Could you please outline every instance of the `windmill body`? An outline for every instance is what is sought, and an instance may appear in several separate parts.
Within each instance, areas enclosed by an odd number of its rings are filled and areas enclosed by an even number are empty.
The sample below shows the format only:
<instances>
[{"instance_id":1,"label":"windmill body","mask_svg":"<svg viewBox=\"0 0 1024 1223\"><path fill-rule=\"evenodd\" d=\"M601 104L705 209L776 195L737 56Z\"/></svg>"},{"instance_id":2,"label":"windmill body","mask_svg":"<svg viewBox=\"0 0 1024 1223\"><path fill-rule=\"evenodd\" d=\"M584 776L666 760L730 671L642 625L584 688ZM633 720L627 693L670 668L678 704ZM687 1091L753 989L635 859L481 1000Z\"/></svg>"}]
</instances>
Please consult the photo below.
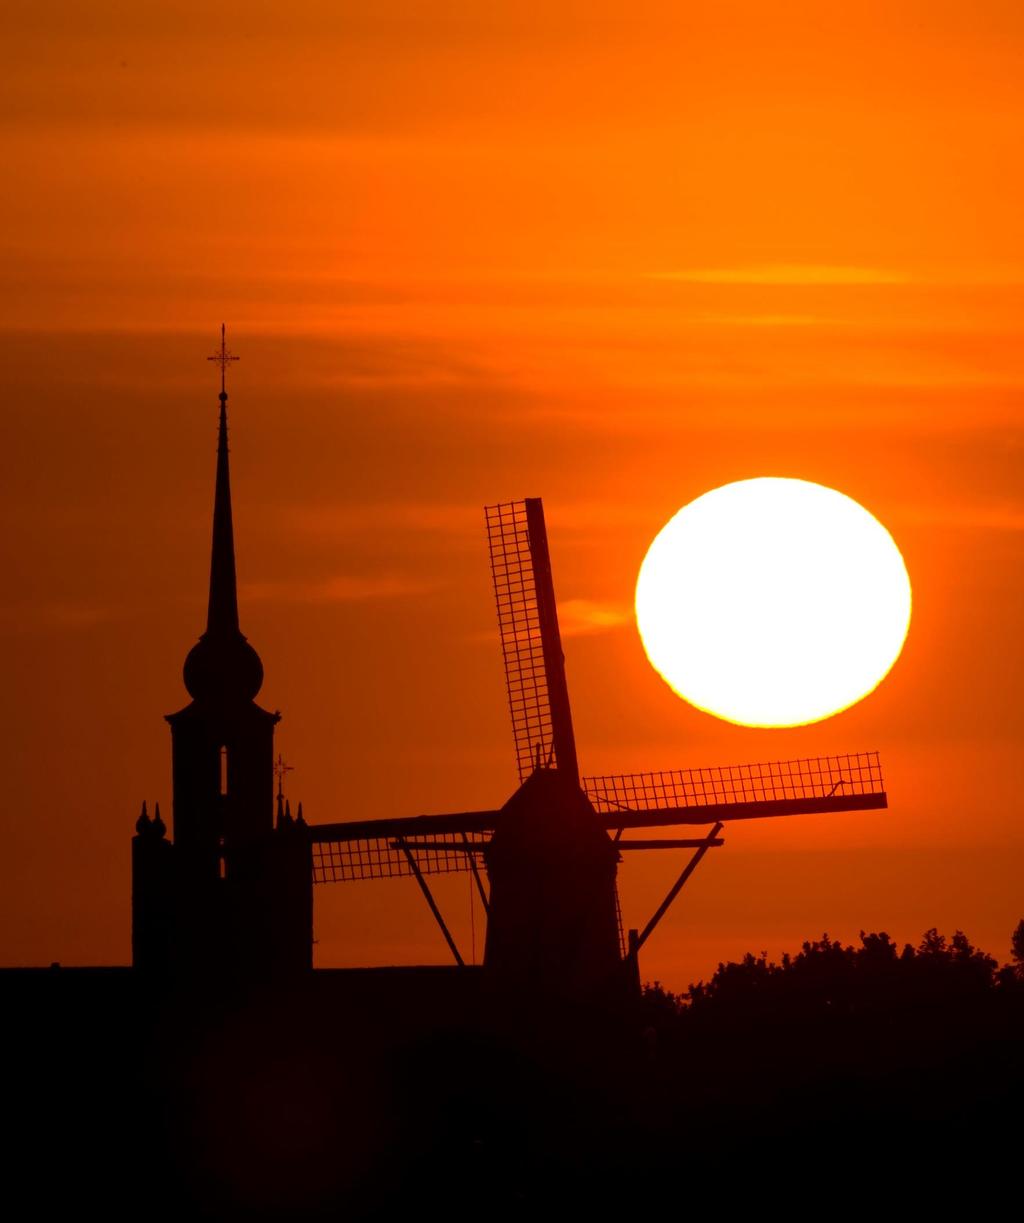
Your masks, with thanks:
<instances>
[{"instance_id":1,"label":"windmill body","mask_svg":"<svg viewBox=\"0 0 1024 1223\"><path fill-rule=\"evenodd\" d=\"M621 956L616 894L618 852L578 783L556 769L536 768L498 813L493 834L484 854L490 889L490 896L484 966L509 992L584 997L614 990L620 974Z\"/></svg>"}]
</instances>

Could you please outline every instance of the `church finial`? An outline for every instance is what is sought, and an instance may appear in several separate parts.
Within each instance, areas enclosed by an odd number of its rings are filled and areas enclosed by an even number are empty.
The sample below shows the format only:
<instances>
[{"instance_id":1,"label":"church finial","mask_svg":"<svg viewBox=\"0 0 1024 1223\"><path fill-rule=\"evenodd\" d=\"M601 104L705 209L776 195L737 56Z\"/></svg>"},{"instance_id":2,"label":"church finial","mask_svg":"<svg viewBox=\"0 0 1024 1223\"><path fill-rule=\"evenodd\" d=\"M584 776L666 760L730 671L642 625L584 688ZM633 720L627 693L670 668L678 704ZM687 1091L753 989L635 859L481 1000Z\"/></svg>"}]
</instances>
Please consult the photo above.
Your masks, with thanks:
<instances>
[{"instance_id":1,"label":"church finial","mask_svg":"<svg viewBox=\"0 0 1024 1223\"><path fill-rule=\"evenodd\" d=\"M207 624L205 632L185 661L185 683L192 697L231 702L252 699L260 689L263 677L262 663L239 629L227 435L227 413L226 370L230 362L238 360L226 347L226 328L222 323L221 350L207 359L219 363L221 374L220 409Z\"/></svg>"},{"instance_id":2,"label":"church finial","mask_svg":"<svg viewBox=\"0 0 1024 1223\"><path fill-rule=\"evenodd\" d=\"M207 632L221 635L239 632L236 573L234 549L227 435L227 414L226 369L229 362L239 360L226 349L226 325L222 324L221 351L206 359L219 363L221 372L220 410L216 477Z\"/></svg>"},{"instance_id":3,"label":"church finial","mask_svg":"<svg viewBox=\"0 0 1024 1223\"><path fill-rule=\"evenodd\" d=\"M221 372L221 389L219 397L222 403L227 400L226 385L226 370L230 362L240 360L237 356L231 354L226 345L226 326L222 321L221 336L221 347L219 352L206 358L219 364Z\"/></svg>"},{"instance_id":4,"label":"church finial","mask_svg":"<svg viewBox=\"0 0 1024 1223\"><path fill-rule=\"evenodd\" d=\"M277 779L276 805L278 826L283 827L291 822L290 807L287 806L283 793L283 781L286 773L293 770L293 766L288 765L283 759L280 753L273 765L273 772Z\"/></svg>"}]
</instances>

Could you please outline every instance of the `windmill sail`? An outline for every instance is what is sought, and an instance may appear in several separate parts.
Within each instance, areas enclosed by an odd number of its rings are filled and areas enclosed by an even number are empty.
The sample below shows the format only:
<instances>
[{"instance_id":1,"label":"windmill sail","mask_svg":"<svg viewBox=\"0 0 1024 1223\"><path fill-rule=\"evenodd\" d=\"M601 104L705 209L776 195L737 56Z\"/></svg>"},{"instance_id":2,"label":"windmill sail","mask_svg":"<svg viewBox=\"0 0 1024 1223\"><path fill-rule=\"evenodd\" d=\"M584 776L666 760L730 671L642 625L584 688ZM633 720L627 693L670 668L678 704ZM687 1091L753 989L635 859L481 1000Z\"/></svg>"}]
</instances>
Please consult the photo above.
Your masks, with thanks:
<instances>
[{"instance_id":1,"label":"windmill sail","mask_svg":"<svg viewBox=\"0 0 1024 1223\"><path fill-rule=\"evenodd\" d=\"M731 766L711 767L585 778L581 785L608 828L704 823L746 818L884 808L888 805L877 751L841 755Z\"/></svg>"},{"instance_id":2,"label":"windmill sail","mask_svg":"<svg viewBox=\"0 0 1024 1223\"><path fill-rule=\"evenodd\" d=\"M410 858L411 854L421 874L439 874L473 870L493 831L497 812L471 812L449 815L423 816L317 825L308 827L311 842L314 883L330 883L409 876L414 873Z\"/></svg>"},{"instance_id":3,"label":"windmill sail","mask_svg":"<svg viewBox=\"0 0 1024 1223\"><path fill-rule=\"evenodd\" d=\"M542 504L539 498L491 506L485 509L491 566L519 777L522 782L539 766L556 768L578 782L578 767Z\"/></svg>"},{"instance_id":4,"label":"windmill sail","mask_svg":"<svg viewBox=\"0 0 1024 1223\"><path fill-rule=\"evenodd\" d=\"M886 808L888 802L877 751L826 757L584 778L582 786L607 830L706 824L742 819ZM412 873L402 843L412 850L423 875L472 870L500 819L500 811L492 810L310 826L315 883L404 876Z\"/></svg>"}]
</instances>

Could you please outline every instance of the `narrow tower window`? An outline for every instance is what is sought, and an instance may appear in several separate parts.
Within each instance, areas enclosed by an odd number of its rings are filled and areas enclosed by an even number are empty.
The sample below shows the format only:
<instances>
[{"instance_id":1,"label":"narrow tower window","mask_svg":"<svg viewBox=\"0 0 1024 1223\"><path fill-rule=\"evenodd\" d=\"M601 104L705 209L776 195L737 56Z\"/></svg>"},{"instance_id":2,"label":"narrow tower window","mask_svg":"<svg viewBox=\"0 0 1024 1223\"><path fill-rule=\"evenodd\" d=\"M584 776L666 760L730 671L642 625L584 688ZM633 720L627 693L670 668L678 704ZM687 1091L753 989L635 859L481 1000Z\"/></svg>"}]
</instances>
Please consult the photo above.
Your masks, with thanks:
<instances>
[{"instance_id":1,"label":"narrow tower window","mask_svg":"<svg viewBox=\"0 0 1024 1223\"><path fill-rule=\"evenodd\" d=\"M223 796L228 794L228 752L226 746L221 746L219 756L220 777L219 786L220 786L219 793Z\"/></svg>"}]
</instances>

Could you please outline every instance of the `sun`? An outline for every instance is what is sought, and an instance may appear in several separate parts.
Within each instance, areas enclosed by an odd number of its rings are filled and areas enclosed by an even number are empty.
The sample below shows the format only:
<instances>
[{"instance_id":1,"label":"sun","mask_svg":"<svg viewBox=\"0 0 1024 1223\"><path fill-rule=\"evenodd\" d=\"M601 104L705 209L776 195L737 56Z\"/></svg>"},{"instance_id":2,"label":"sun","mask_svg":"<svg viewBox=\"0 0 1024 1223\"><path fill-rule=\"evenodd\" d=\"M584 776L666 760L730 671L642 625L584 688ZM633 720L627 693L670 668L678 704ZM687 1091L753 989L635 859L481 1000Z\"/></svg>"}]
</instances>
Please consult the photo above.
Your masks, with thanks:
<instances>
[{"instance_id":1,"label":"sun","mask_svg":"<svg viewBox=\"0 0 1024 1223\"><path fill-rule=\"evenodd\" d=\"M912 592L906 566L892 536L872 514L845 494L819 484L791 478L758 478L734 482L710 491L682 508L655 537L641 566L636 587L636 620L648 658L675 692L695 706L729 722L762 727L794 726L827 718L858 702L879 684L899 656L909 628Z\"/></svg>"}]
</instances>

